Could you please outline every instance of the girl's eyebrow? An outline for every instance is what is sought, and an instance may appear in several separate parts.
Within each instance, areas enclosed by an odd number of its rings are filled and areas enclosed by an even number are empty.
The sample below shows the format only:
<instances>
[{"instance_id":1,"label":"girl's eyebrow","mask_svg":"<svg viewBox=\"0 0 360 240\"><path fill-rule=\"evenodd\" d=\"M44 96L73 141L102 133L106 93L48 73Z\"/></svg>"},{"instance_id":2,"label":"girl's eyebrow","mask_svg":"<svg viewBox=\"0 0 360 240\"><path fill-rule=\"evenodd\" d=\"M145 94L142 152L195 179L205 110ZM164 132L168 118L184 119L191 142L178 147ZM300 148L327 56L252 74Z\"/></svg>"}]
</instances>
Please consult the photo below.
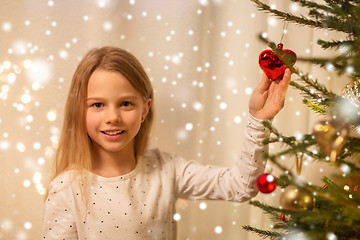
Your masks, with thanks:
<instances>
[{"instance_id":1,"label":"girl's eyebrow","mask_svg":"<svg viewBox=\"0 0 360 240\"><path fill-rule=\"evenodd\" d=\"M135 100L139 98L138 97L134 95L130 95L128 96L122 96L118 99L120 100L133 99ZM106 98L98 97L89 97L88 96L87 101L97 100L95 101L104 101L105 99Z\"/></svg>"}]
</instances>

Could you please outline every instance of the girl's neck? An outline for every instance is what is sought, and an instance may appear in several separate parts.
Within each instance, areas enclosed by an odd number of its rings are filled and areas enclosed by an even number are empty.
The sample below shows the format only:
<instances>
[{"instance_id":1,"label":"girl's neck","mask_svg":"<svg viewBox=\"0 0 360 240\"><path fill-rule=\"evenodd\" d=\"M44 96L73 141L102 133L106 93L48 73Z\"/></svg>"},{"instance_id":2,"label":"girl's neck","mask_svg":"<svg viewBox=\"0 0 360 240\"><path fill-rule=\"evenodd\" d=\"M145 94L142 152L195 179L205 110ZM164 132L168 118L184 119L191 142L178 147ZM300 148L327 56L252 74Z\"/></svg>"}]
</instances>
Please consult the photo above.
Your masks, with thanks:
<instances>
[{"instance_id":1,"label":"girl's neck","mask_svg":"<svg viewBox=\"0 0 360 240\"><path fill-rule=\"evenodd\" d=\"M130 173L136 166L136 160L134 152L125 152L127 153L119 152L114 152L94 151L92 155L92 172L103 177L108 177L106 178L121 176Z\"/></svg>"}]
</instances>

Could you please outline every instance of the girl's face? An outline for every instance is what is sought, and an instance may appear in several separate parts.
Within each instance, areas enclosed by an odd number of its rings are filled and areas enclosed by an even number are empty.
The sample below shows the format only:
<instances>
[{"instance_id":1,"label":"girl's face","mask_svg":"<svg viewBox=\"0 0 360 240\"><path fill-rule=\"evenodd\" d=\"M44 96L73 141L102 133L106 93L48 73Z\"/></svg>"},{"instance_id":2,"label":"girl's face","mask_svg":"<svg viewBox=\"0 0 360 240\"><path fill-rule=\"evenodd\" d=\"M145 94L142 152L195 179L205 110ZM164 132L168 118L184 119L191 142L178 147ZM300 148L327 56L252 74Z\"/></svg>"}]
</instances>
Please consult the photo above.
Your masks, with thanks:
<instances>
[{"instance_id":1,"label":"girl's face","mask_svg":"<svg viewBox=\"0 0 360 240\"><path fill-rule=\"evenodd\" d=\"M87 132L93 142L94 150L100 156L105 153L113 153L134 154L134 139L138 132L142 122L145 118L149 110L151 103L149 98L146 102L138 91L134 89L130 82L119 73L98 69L93 72L88 82L86 124Z\"/></svg>"}]
</instances>

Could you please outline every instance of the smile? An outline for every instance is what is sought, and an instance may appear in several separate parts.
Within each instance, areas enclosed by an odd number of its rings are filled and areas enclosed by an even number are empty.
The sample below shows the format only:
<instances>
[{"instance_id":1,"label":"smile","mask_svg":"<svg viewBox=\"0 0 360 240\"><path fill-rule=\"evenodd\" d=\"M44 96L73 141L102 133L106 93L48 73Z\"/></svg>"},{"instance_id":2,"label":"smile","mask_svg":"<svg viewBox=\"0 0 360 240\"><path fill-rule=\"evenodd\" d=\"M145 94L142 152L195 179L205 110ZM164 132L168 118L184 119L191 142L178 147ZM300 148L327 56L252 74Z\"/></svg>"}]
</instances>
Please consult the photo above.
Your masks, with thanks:
<instances>
[{"instance_id":1,"label":"smile","mask_svg":"<svg viewBox=\"0 0 360 240\"><path fill-rule=\"evenodd\" d=\"M126 131L123 130L120 130L116 131L102 131L102 133L109 135L117 135L122 133Z\"/></svg>"}]
</instances>

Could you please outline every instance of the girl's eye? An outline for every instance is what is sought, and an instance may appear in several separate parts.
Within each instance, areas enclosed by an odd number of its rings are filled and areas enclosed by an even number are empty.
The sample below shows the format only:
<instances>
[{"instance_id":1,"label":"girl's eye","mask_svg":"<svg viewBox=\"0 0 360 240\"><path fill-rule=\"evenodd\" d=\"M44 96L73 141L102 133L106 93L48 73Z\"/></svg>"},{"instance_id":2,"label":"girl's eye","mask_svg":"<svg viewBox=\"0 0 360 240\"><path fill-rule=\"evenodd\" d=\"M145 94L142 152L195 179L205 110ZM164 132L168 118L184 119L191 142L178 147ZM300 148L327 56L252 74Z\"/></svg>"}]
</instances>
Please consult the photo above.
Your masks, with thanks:
<instances>
[{"instance_id":1,"label":"girl's eye","mask_svg":"<svg viewBox=\"0 0 360 240\"><path fill-rule=\"evenodd\" d=\"M132 105L132 103L127 101L126 101L122 103L122 106L127 107L133 106Z\"/></svg>"},{"instance_id":2,"label":"girl's eye","mask_svg":"<svg viewBox=\"0 0 360 240\"><path fill-rule=\"evenodd\" d=\"M95 108L99 108L103 107L103 104L101 103L94 103L92 106Z\"/></svg>"}]
</instances>

